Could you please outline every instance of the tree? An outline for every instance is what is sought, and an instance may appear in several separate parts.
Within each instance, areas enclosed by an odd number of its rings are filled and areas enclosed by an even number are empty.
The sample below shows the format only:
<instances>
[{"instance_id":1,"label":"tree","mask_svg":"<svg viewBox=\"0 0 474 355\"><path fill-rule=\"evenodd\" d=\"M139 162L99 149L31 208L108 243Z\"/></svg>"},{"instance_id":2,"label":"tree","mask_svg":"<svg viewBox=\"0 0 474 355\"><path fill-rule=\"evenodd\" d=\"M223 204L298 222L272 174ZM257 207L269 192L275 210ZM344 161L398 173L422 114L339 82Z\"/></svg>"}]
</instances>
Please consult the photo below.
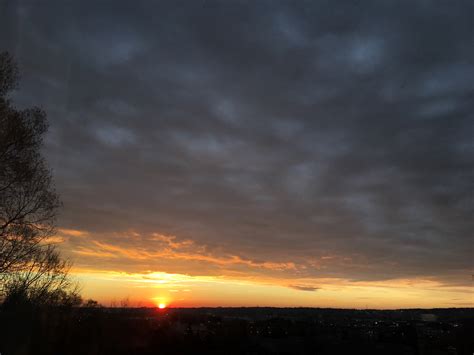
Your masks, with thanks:
<instances>
[{"instance_id":1,"label":"tree","mask_svg":"<svg viewBox=\"0 0 474 355\"><path fill-rule=\"evenodd\" d=\"M18 82L18 70L12 57L4 51L0 56L0 291L6 300L14 295L27 297L32 301L49 302L62 297L61 292L68 290L71 286L67 274L69 263L61 258L55 246L48 243L48 238L54 235L56 215L60 204L58 196L54 188L51 173L40 151L43 141L43 137L48 127L45 112L36 107L23 110L16 109L8 98L8 93L16 87Z\"/></svg>"},{"instance_id":2,"label":"tree","mask_svg":"<svg viewBox=\"0 0 474 355\"><path fill-rule=\"evenodd\" d=\"M32 257L27 267L19 272L9 273L4 280L4 306L22 306L26 305L43 306L53 305L54 306L72 306L79 305L82 301L79 295L77 285L73 284L68 276L68 272L70 264L67 260L63 260L54 246L50 245L44 247L39 249Z\"/></svg>"}]
</instances>

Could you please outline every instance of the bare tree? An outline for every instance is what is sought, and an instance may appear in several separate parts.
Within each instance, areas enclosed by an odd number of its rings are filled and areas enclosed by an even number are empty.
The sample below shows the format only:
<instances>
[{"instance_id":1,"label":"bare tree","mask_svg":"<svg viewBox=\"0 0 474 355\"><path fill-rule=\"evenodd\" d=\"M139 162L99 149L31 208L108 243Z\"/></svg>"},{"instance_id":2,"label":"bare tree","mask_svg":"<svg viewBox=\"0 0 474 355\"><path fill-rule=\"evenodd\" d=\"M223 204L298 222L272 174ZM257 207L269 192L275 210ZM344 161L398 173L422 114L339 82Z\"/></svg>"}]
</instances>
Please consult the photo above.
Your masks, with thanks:
<instances>
[{"instance_id":1,"label":"bare tree","mask_svg":"<svg viewBox=\"0 0 474 355\"><path fill-rule=\"evenodd\" d=\"M68 275L70 264L68 261L62 259L55 247L50 244L39 250L33 257L26 268L19 272L9 273L4 280L4 293L5 295L4 304L21 303L27 302L37 306L52 305L73 306L81 303L81 299L77 285L72 282Z\"/></svg>"},{"instance_id":2,"label":"bare tree","mask_svg":"<svg viewBox=\"0 0 474 355\"><path fill-rule=\"evenodd\" d=\"M44 299L59 296L58 291L69 288L67 275L68 263L62 260L55 246L47 243L48 238L55 234L55 218L60 202L53 185L51 174L40 151L44 135L48 128L45 112L38 108L19 110L14 107L8 97L8 93L18 85L18 71L13 59L8 53L0 53L0 291L4 296L8 292L12 294L22 292L33 299Z\"/></svg>"}]
</instances>

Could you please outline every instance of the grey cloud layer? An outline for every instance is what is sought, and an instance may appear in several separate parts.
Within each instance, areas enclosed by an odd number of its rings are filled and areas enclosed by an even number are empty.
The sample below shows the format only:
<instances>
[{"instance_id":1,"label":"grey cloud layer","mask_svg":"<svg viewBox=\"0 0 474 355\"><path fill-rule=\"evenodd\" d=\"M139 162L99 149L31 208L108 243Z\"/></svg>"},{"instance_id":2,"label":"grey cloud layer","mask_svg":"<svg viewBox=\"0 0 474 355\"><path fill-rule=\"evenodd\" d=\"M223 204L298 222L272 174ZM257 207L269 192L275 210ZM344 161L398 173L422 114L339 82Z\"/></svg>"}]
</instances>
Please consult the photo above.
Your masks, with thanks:
<instances>
[{"instance_id":1,"label":"grey cloud layer","mask_svg":"<svg viewBox=\"0 0 474 355\"><path fill-rule=\"evenodd\" d=\"M18 57L23 75L21 89L14 98L21 105L41 104L48 111L51 127L46 150L65 204L61 225L98 233L129 230L168 233L256 260L300 261L325 255L337 255L365 261L351 268L336 265L326 274L357 279L427 276L468 284L472 267L474 152L474 48L472 39L474 6L471 1L348 2L344 4L329 2L204 1L136 2L9 1L2 3L0 43ZM319 276L322 270L307 270L308 275Z\"/></svg>"}]
</instances>

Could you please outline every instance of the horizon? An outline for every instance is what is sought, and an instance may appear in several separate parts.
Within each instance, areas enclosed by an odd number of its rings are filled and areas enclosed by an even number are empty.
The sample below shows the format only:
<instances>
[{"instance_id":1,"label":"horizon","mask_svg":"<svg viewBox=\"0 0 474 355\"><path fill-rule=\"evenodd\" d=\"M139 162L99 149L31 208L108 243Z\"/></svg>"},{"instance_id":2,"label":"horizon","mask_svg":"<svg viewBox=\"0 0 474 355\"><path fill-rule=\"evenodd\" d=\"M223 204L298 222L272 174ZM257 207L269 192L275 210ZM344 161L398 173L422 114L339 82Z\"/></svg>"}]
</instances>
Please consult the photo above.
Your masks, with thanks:
<instances>
[{"instance_id":1,"label":"horizon","mask_svg":"<svg viewBox=\"0 0 474 355\"><path fill-rule=\"evenodd\" d=\"M0 4L0 51L9 51L18 63L21 79L18 88L8 96L17 108L42 106L49 122L43 152L62 202L55 236L47 239L74 263L69 275L79 282L84 299L93 299L106 306L119 302L161 308L306 308L380 310L473 308L474 154L474 50L471 31L474 2L378 2L329 4L323 1L162 1L158 2L94 1L69 2L49 0L42 2L11 0Z\"/></svg>"},{"instance_id":2,"label":"horizon","mask_svg":"<svg viewBox=\"0 0 474 355\"><path fill-rule=\"evenodd\" d=\"M224 306L208 307L199 306L197 307L177 307L167 306L163 308L159 308L158 306L105 306L101 305L100 307L107 309L149 309L158 310L159 312L163 312L167 310L194 310L217 309L275 309L280 310L289 309L293 310L294 309L322 310L359 311L414 311L418 310L422 311L437 310L472 310L473 307L447 307L425 308L391 308L387 309L373 308L342 308L320 307L304 307L300 306L286 307L257 306L234 306L222 307ZM94 308L97 306L87 306L81 305L81 308Z\"/></svg>"}]
</instances>

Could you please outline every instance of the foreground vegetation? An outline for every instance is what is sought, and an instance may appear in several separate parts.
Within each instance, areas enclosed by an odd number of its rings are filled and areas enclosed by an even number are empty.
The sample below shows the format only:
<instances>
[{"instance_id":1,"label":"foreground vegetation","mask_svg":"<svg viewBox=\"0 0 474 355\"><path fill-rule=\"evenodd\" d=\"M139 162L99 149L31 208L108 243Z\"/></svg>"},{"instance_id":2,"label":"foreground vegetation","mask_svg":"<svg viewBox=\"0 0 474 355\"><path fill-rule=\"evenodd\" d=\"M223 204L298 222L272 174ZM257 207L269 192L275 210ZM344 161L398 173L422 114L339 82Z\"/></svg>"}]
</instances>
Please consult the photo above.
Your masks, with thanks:
<instances>
[{"instance_id":1,"label":"foreground vegetation","mask_svg":"<svg viewBox=\"0 0 474 355\"><path fill-rule=\"evenodd\" d=\"M391 354L397 355L410 354L446 354L471 355L473 350L474 309L452 309L381 311L318 309L232 308L170 309L164 310L148 308L106 308L96 307L69 307L43 308L32 311L3 310L0 314L0 353L5 354L204 354Z\"/></svg>"}]
</instances>

